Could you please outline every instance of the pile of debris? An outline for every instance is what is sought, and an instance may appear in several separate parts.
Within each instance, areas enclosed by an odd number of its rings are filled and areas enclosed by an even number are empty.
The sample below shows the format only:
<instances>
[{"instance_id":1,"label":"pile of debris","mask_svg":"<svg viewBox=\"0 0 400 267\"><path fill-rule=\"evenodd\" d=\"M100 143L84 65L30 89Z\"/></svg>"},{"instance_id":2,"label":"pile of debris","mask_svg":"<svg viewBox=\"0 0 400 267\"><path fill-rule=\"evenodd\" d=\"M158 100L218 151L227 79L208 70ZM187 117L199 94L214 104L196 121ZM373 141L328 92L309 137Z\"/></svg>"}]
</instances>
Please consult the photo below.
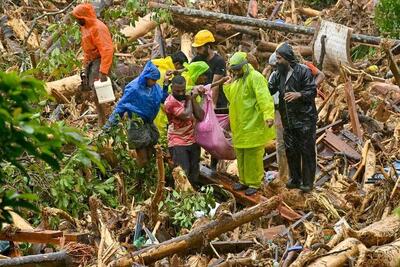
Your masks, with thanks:
<instances>
[{"instance_id":1,"label":"pile of debris","mask_svg":"<svg viewBox=\"0 0 400 267\"><path fill-rule=\"evenodd\" d=\"M283 182L276 178L266 181L260 193L250 197L232 190L232 180L236 179L235 162L222 162L218 173L213 175L205 165L201 171L203 179L232 192L231 200L221 203L213 216L199 218L191 229L174 238L169 231L172 226L166 216L158 213L158 207L163 198L165 182L163 152L157 149L158 183L153 197L144 203L133 202L118 209L106 208L96 196L90 199L90 214L84 218L73 218L65 211L49 208L42 210L43 220L41 226L35 229L15 214L14 225L0 231L0 240L55 245L62 251L0 261L1 266L18 266L23 263L52 262L53 266L68 266L72 264L83 266L227 266L396 266L400 258L400 217L392 213L400 203L400 87L399 57L393 48L398 43L384 42L376 37L369 37L361 34L377 35L377 31L370 18L374 1L354 1L340 0L331 8L320 11L296 5L295 1L194 1L194 7L201 13L192 13L187 2L175 0L176 9L154 2L150 6L170 9L173 19L170 24L153 22L149 12L133 28L122 21L106 21L111 25L120 25L123 33L131 41L139 41L135 49L118 43L116 56L120 59L116 69L117 76L126 78L119 81L121 87L140 71L143 62L155 57L161 57L181 49L191 58L191 34L205 28L215 33L217 42L216 49L225 57L237 50L248 51L254 67L269 74L268 58L282 41L291 42L300 57L308 59L313 56L315 63L322 68L327 78L320 89L322 93L318 100L317 162L318 168L314 191L306 195L297 190L287 190ZM31 30L39 22L41 30L49 23L45 19L26 14L21 19L21 10L32 9L23 0L18 7L7 2L9 13L0 19L1 36L0 51L22 57L26 51L30 56L30 63L34 68L35 48L50 48L55 40ZM47 108L52 120L65 119L72 125L82 128L87 122L94 123L96 115L88 99L74 99L81 81L78 74L47 83L48 91L53 94L58 103L57 109ZM321 24L321 17L353 28L340 27L348 37L339 53L344 56L339 64L333 58L329 40L318 50L316 45L321 39L315 27ZM350 44L356 46L354 40L374 46L377 51L373 57L354 62L349 55ZM58 4L33 0L34 12L61 12L56 16L62 16L69 3L51 1ZM178 170L173 173L176 184L182 190L191 190L186 178ZM272 151L264 158L268 172L276 170L276 153ZM48 220L53 216L60 218L62 222L57 230L50 230ZM101 1L100 8L119 9L123 3ZM221 13L219 18L214 20L207 10ZM23 64L18 62L12 69L21 69ZM246 205L252 205L248 209L236 210ZM89 134L94 136L96 130L92 129ZM240 20L229 15L242 16ZM68 112L60 115L61 108Z\"/></svg>"}]
</instances>

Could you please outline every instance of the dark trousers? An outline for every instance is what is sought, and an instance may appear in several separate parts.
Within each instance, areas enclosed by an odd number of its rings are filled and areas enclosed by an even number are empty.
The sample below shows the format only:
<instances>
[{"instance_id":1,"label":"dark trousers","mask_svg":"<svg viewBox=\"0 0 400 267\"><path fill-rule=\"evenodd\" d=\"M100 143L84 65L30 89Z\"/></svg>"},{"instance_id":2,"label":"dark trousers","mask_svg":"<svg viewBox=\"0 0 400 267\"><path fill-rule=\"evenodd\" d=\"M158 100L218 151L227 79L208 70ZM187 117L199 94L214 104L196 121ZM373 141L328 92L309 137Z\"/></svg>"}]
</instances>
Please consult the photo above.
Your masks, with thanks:
<instances>
[{"instance_id":1,"label":"dark trousers","mask_svg":"<svg viewBox=\"0 0 400 267\"><path fill-rule=\"evenodd\" d=\"M100 57L90 62L87 66L85 70L86 77L86 88L83 89L89 89L95 92L94 84L95 80L99 79L99 73L101 61ZM99 104L96 92L94 100L98 115L98 122L99 126L103 126L105 124L106 120L105 110L106 104Z\"/></svg>"},{"instance_id":2,"label":"dark trousers","mask_svg":"<svg viewBox=\"0 0 400 267\"><path fill-rule=\"evenodd\" d=\"M315 125L311 126L306 126L302 128L292 129L285 129L283 134L285 144L286 154L289 170L290 178L291 182L295 184L299 184L299 186L302 182L304 186L312 186L314 181L316 169L316 126Z\"/></svg>"},{"instance_id":3,"label":"dark trousers","mask_svg":"<svg viewBox=\"0 0 400 267\"><path fill-rule=\"evenodd\" d=\"M170 151L174 164L182 167L186 174L192 186L197 187L199 184L199 178L200 168L199 164L200 160L200 146L197 144L193 144L188 146L178 146L170 147Z\"/></svg>"}]
</instances>

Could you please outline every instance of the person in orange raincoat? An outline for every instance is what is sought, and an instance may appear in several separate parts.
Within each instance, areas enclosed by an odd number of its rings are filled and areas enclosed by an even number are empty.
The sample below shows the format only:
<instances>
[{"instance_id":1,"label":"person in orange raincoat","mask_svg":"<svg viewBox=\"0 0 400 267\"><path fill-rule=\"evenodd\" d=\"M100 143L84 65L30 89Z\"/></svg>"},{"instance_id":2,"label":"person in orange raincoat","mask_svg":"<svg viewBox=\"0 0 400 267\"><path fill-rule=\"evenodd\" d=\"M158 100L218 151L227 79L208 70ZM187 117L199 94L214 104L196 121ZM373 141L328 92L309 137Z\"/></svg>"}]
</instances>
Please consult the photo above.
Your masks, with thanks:
<instances>
[{"instance_id":1,"label":"person in orange raincoat","mask_svg":"<svg viewBox=\"0 0 400 267\"><path fill-rule=\"evenodd\" d=\"M85 75L86 79L83 79L84 89L90 89L94 90L94 81L99 79L103 82L107 80L112 65L114 49L110 32L107 26L101 21L97 19L94 7L90 4L79 4L72 12L73 17L77 20L81 27L82 42L81 43L84 55ZM104 105L98 103L97 96L95 99L98 116L98 121L100 126L104 125L106 120L104 109Z\"/></svg>"}]
</instances>

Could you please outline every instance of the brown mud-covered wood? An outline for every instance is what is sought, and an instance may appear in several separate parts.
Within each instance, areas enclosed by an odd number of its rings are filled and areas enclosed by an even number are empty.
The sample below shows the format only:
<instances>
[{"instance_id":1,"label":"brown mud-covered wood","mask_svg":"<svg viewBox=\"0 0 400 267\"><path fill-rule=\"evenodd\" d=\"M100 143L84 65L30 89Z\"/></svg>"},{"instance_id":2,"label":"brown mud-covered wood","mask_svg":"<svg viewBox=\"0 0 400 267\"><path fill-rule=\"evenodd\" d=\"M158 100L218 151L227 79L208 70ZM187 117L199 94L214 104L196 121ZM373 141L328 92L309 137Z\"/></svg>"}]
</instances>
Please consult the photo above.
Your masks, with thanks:
<instances>
[{"instance_id":1,"label":"brown mud-covered wood","mask_svg":"<svg viewBox=\"0 0 400 267\"><path fill-rule=\"evenodd\" d=\"M364 248L363 244L358 240L354 238L348 238L339 244L326 254L330 254L329 255L321 257L316 260L307 266L310 267L339 267L343 266L347 261L349 257L353 257L359 254L360 250Z\"/></svg>"},{"instance_id":2,"label":"brown mud-covered wood","mask_svg":"<svg viewBox=\"0 0 400 267\"><path fill-rule=\"evenodd\" d=\"M372 249L368 249L362 250L356 264L357 267L382 267L380 266L396 267L400 266L400 240L396 240L395 242L379 247Z\"/></svg>"},{"instance_id":3,"label":"brown mud-covered wood","mask_svg":"<svg viewBox=\"0 0 400 267\"><path fill-rule=\"evenodd\" d=\"M36 266L45 267L66 267L73 266L71 259L65 251L60 251L60 252L44 254L26 256L3 260L0 260L0 266L7 267L38 267Z\"/></svg>"},{"instance_id":4,"label":"brown mud-covered wood","mask_svg":"<svg viewBox=\"0 0 400 267\"><path fill-rule=\"evenodd\" d=\"M376 222L358 231L356 231L350 228L345 228L345 234L346 236L355 238L361 241L364 245L368 247L386 244L395 240L400 237L400 219L397 215L392 215L381 220Z\"/></svg>"},{"instance_id":5,"label":"brown mud-covered wood","mask_svg":"<svg viewBox=\"0 0 400 267\"><path fill-rule=\"evenodd\" d=\"M109 267L118 267L131 266L135 262L149 264L168 256L204 245L213 239L226 232L232 231L239 226L252 221L262 216L267 215L278 207L280 201L278 197L273 197L267 201L234 214L226 214L209 223L194 230L187 234L167 241L160 244L149 247L133 253L131 255L120 258L110 263Z\"/></svg>"}]
</instances>

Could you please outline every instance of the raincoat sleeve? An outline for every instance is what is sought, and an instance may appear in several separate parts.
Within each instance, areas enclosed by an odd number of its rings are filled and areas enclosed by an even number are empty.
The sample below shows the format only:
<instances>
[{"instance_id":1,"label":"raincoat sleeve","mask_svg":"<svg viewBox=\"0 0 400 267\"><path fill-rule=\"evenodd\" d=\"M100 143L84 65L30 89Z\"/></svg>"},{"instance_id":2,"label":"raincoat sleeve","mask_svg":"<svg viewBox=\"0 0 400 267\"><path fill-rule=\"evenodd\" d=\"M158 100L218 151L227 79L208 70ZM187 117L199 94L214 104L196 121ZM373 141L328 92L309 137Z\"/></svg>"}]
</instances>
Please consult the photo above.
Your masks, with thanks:
<instances>
[{"instance_id":1,"label":"raincoat sleeve","mask_svg":"<svg viewBox=\"0 0 400 267\"><path fill-rule=\"evenodd\" d=\"M268 91L268 84L266 80L262 74L258 73L254 73L253 77L251 77L252 88L253 88L256 98L258 106L263 115L263 117L264 121L269 120L273 120L274 118L274 104L273 99L271 95Z\"/></svg>"},{"instance_id":2,"label":"raincoat sleeve","mask_svg":"<svg viewBox=\"0 0 400 267\"><path fill-rule=\"evenodd\" d=\"M276 72L274 71L271 75L268 82L268 88L271 95L273 95L277 92L279 91L279 80L277 76L278 76Z\"/></svg>"},{"instance_id":3,"label":"raincoat sleeve","mask_svg":"<svg viewBox=\"0 0 400 267\"><path fill-rule=\"evenodd\" d=\"M99 27L98 27L94 30L93 35L93 41L95 46L96 46L99 51L101 58L100 72L104 74L108 75L111 67L112 65L114 48L113 47L112 39L109 31L107 28Z\"/></svg>"},{"instance_id":4,"label":"raincoat sleeve","mask_svg":"<svg viewBox=\"0 0 400 267\"><path fill-rule=\"evenodd\" d=\"M169 88L169 85L163 85L162 96L161 102L164 103L168 96L169 96L168 92Z\"/></svg>"},{"instance_id":5,"label":"raincoat sleeve","mask_svg":"<svg viewBox=\"0 0 400 267\"><path fill-rule=\"evenodd\" d=\"M302 96L302 99L306 102L312 102L316 96L317 94L316 86L314 78L312 75L311 71L307 68L303 75L302 84L300 92Z\"/></svg>"},{"instance_id":6,"label":"raincoat sleeve","mask_svg":"<svg viewBox=\"0 0 400 267\"><path fill-rule=\"evenodd\" d=\"M123 95L115 107L113 112L109 118L108 122L106 123L110 126L112 126L118 123L118 115L121 116L123 116L126 110L125 109L125 104L129 102L132 96L131 95L132 90L127 91L126 89L127 92L123 94Z\"/></svg>"}]
</instances>

